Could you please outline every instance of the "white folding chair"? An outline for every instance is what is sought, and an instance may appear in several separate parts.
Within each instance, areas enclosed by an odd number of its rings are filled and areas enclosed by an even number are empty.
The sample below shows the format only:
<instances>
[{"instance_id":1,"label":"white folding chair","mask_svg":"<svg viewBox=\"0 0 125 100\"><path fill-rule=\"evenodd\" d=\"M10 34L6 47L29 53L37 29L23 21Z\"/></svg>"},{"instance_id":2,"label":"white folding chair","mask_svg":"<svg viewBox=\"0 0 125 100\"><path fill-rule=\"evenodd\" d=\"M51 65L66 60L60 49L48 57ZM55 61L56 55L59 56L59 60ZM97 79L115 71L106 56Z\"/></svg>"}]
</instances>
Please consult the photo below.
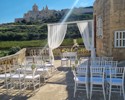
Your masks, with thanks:
<instances>
[{"instance_id":1,"label":"white folding chair","mask_svg":"<svg viewBox=\"0 0 125 100\"><path fill-rule=\"evenodd\" d=\"M34 90L35 90L37 85L38 86L40 87L40 75L38 74L36 74L37 68L31 69L33 71L27 71L26 65L25 68L25 77L24 77L26 89L27 87L31 87L32 84Z\"/></svg>"},{"instance_id":2,"label":"white folding chair","mask_svg":"<svg viewBox=\"0 0 125 100\"><path fill-rule=\"evenodd\" d=\"M76 61L77 59L78 61L77 56L77 52L69 52L70 62L70 66L77 64L75 63Z\"/></svg>"},{"instance_id":3,"label":"white folding chair","mask_svg":"<svg viewBox=\"0 0 125 100\"><path fill-rule=\"evenodd\" d=\"M87 98L89 98L89 96L88 91L89 93L88 86L88 68L86 67L79 67L81 68L78 67L76 72L74 71L73 70L75 84L74 89L74 96L75 98L76 91L79 90L86 90Z\"/></svg>"},{"instance_id":4,"label":"white folding chair","mask_svg":"<svg viewBox=\"0 0 125 100\"><path fill-rule=\"evenodd\" d=\"M104 78L105 74L105 67L90 67L91 76L90 79L90 100L92 97L92 92L95 91L103 91L104 99L105 100L106 100L105 89L105 83L104 85L105 81L104 83L105 77ZM102 88L99 87L100 85ZM98 87L97 87L97 86L98 86Z\"/></svg>"},{"instance_id":5,"label":"white folding chair","mask_svg":"<svg viewBox=\"0 0 125 100\"><path fill-rule=\"evenodd\" d=\"M62 56L61 61L61 66L68 66L68 62L69 58L67 56L67 52L63 52L65 53L62 53L61 58Z\"/></svg>"},{"instance_id":6,"label":"white folding chair","mask_svg":"<svg viewBox=\"0 0 125 100\"><path fill-rule=\"evenodd\" d=\"M124 84L124 78L125 74L124 76L125 72L125 68L123 67L113 67L108 69L111 69L109 70L110 72L110 76L111 77L107 78L106 79L109 85L109 100L111 99L111 93L113 92L117 92L121 94L121 90L122 91L124 100L125 100Z\"/></svg>"},{"instance_id":7,"label":"white folding chair","mask_svg":"<svg viewBox=\"0 0 125 100\"><path fill-rule=\"evenodd\" d=\"M11 87L12 89L16 88L20 88L19 89L20 94L25 88L25 86L24 82L25 84L24 79L24 74L22 70L22 66L18 65L14 65L11 69L11 75L10 79L11 83Z\"/></svg>"},{"instance_id":8,"label":"white folding chair","mask_svg":"<svg viewBox=\"0 0 125 100\"><path fill-rule=\"evenodd\" d=\"M1 71L0 76L0 80L2 83L1 82L1 87L6 87L8 93L8 86L10 83L9 79L10 79L11 74L10 73L10 66L8 69L8 73L7 70L7 66L5 65L0 65L1 70L0 71ZM3 83L4 81L4 85Z\"/></svg>"}]
</instances>

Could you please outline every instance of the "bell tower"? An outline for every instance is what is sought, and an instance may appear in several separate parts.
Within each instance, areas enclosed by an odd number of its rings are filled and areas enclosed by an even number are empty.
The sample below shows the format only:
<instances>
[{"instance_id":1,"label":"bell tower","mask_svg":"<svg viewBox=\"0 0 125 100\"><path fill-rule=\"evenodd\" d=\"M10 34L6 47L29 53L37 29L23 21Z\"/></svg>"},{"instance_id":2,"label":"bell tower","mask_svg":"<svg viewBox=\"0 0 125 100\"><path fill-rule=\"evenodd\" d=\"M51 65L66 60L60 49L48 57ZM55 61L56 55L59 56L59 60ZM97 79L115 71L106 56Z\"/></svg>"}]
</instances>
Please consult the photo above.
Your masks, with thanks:
<instances>
[{"instance_id":1,"label":"bell tower","mask_svg":"<svg viewBox=\"0 0 125 100\"><path fill-rule=\"evenodd\" d=\"M35 3L32 8L32 10L36 12L37 10L38 12L38 7Z\"/></svg>"}]
</instances>

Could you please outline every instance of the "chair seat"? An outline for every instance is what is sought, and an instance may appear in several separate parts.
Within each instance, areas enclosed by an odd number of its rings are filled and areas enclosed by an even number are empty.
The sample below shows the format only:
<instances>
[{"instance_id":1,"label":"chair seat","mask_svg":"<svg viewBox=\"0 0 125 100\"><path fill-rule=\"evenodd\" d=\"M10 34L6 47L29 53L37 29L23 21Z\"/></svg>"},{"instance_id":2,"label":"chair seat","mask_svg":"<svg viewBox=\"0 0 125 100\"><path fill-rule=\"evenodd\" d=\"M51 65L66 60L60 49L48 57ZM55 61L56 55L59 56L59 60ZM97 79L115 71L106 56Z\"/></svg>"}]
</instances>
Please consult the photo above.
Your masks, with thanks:
<instances>
[{"instance_id":1,"label":"chair seat","mask_svg":"<svg viewBox=\"0 0 125 100\"><path fill-rule=\"evenodd\" d=\"M53 65L54 64L48 63L44 65L47 67L52 67Z\"/></svg>"},{"instance_id":2,"label":"chair seat","mask_svg":"<svg viewBox=\"0 0 125 100\"><path fill-rule=\"evenodd\" d=\"M5 74L0 74L0 79L9 78L10 78L11 74L9 73Z\"/></svg>"},{"instance_id":3,"label":"chair seat","mask_svg":"<svg viewBox=\"0 0 125 100\"><path fill-rule=\"evenodd\" d=\"M69 60L67 59L69 58L63 58L60 60L65 61Z\"/></svg>"},{"instance_id":4,"label":"chair seat","mask_svg":"<svg viewBox=\"0 0 125 100\"><path fill-rule=\"evenodd\" d=\"M92 77L91 80L92 83L102 84L104 81L101 77Z\"/></svg>"},{"instance_id":5,"label":"chair seat","mask_svg":"<svg viewBox=\"0 0 125 100\"><path fill-rule=\"evenodd\" d=\"M27 75L26 74L25 79L33 79L33 75ZM35 75L34 78L39 78L41 76L39 75Z\"/></svg>"},{"instance_id":6,"label":"chair seat","mask_svg":"<svg viewBox=\"0 0 125 100\"><path fill-rule=\"evenodd\" d=\"M19 74L21 75L17 74L15 74L10 77L13 79L17 79L22 78L20 79L24 78L24 74Z\"/></svg>"},{"instance_id":7,"label":"chair seat","mask_svg":"<svg viewBox=\"0 0 125 100\"><path fill-rule=\"evenodd\" d=\"M79 83L85 83L86 82L86 78L84 77L77 77L75 78L74 76L74 80Z\"/></svg>"},{"instance_id":8,"label":"chair seat","mask_svg":"<svg viewBox=\"0 0 125 100\"><path fill-rule=\"evenodd\" d=\"M117 84L118 86L118 84L121 85L122 85L122 79L118 78L112 78L111 81L112 86L113 85ZM110 78L106 78L107 82L110 83Z\"/></svg>"},{"instance_id":9,"label":"chair seat","mask_svg":"<svg viewBox=\"0 0 125 100\"><path fill-rule=\"evenodd\" d=\"M48 71L50 69L46 68L39 68L38 67L37 72L41 71L39 72L44 71Z\"/></svg>"},{"instance_id":10,"label":"chair seat","mask_svg":"<svg viewBox=\"0 0 125 100\"><path fill-rule=\"evenodd\" d=\"M77 70L77 73L80 74L85 74L87 72L84 70Z\"/></svg>"}]
</instances>

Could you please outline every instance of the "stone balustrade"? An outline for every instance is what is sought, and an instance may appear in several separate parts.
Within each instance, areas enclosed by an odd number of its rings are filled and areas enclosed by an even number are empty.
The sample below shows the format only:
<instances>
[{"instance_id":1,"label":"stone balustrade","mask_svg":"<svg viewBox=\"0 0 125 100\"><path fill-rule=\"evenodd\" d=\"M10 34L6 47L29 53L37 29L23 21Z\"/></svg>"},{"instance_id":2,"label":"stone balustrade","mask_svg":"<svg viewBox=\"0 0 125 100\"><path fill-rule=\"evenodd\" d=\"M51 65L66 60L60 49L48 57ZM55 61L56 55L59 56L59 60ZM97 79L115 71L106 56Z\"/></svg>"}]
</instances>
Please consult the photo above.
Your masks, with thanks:
<instances>
[{"instance_id":1,"label":"stone balustrade","mask_svg":"<svg viewBox=\"0 0 125 100\"><path fill-rule=\"evenodd\" d=\"M28 48L27 48L26 52L26 56L40 55L49 55L49 49L48 48L40 47L33 47L35 48L31 47L33 48L30 47ZM58 48L53 50L54 56L57 60L58 59L61 57L61 53L67 51L67 52L71 52L72 50L71 51L72 46L62 46L58 47ZM89 56L90 56L90 51L86 50L83 46L80 46L77 52L78 52L78 56L81 57L86 56L84 57Z\"/></svg>"},{"instance_id":2,"label":"stone balustrade","mask_svg":"<svg viewBox=\"0 0 125 100\"><path fill-rule=\"evenodd\" d=\"M40 47L35 47L33 48L24 48L19 51L16 53L8 56L2 57L0 59L0 66L4 65L5 67L6 65L6 71L8 70L11 65L13 65L13 63L16 63L21 64L24 60L26 55L27 56L31 56L36 55L38 56L43 54L44 56L47 55L49 56L49 50L48 48ZM54 55L55 59L60 59L61 55L61 53L66 51L69 52L71 51L71 46L61 46L58 48L53 50ZM78 50L78 55L79 57L86 56L90 56L90 51L87 51L84 47L80 46ZM0 68L0 73L3 69Z\"/></svg>"},{"instance_id":3,"label":"stone balustrade","mask_svg":"<svg viewBox=\"0 0 125 100\"><path fill-rule=\"evenodd\" d=\"M22 49L16 53L8 56L2 57L0 59L0 65L2 65L6 66L6 72L8 68L12 65L13 65L14 61L15 63L19 63L19 64L23 62L25 58L26 50L26 48ZM3 70L2 68L1 70Z\"/></svg>"}]
</instances>

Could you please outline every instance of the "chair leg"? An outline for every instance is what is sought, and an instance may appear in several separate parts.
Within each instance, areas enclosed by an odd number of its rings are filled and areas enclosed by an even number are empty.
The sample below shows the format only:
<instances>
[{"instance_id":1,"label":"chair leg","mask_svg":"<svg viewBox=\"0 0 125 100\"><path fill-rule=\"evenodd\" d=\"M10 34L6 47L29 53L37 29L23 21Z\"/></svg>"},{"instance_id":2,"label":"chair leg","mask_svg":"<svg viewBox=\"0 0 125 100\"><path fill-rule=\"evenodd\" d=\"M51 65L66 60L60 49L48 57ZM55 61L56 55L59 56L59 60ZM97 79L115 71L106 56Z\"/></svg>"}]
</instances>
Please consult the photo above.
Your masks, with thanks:
<instances>
[{"instance_id":1,"label":"chair leg","mask_svg":"<svg viewBox=\"0 0 125 100\"><path fill-rule=\"evenodd\" d=\"M68 66L68 59L66 62L67 64L66 65Z\"/></svg>"},{"instance_id":2,"label":"chair leg","mask_svg":"<svg viewBox=\"0 0 125 100\"><path fill-rule=\"evenodd\" d=\"M33 87L35 91L35 83L33 79L33 84L32 82L33 86Z\"/></svg>"},{"instance_id":3,"label":"chair leg","mask_svg":"<svg viewBox=\"0 0 125 100\"><path fill-rule=\"evenodd\" d=\"M63 68L62 64L63 65L61 60L61 68L62 66Z\"/></svg>"},{"instance_id":4,"label":"chair leg","mask_svg":"<svg viewBox=\"0 0 125 100\"><path fill-rule=\"evenodd\" d=\"M109 93L109 100L110 100L111 96L111 90L112 86L110 84Z\"/></svg>"},{"instance_id":5,"label":"chair leg","mask_svg":"<svg viewBox=\"0 0 125 100\"><path fill-rule=\"evenodd\" d=\"M74 92L74 96L75 98L76 88L76 83L75 81Z\"/></svg>"},{"instance_id":6,"label":"chair leg","mask_svg":"<svg viewBox=\"0 0 125 100\"><path fill-rule=\"evenodd\" d=\"M92 91L93 85L91 83L90 90L90 100L91 100L92 95Z\"/></svg>"},{"instance_id":7,"label":"chair leg","mask_svg":"<svg viewBox=\"0 0 125 100\"><path fill-rule=\"evenodd\" d=\"M86 89L87 99L89 99L88 90L88 82L86 85Z\"/></svg>"},{"instance_id":8,"label":"chair leg","mask_svg":"<svg viewBox=\"0 0 125 100\"><path fill-rule=\"evenodd\" d=\"M104 100L106 100L105 89L104 84L103 87L102 85L103 89Z\"/></svg>"},{"instance_id":9,"label":"chair leg","mask_svg":"<svg viewBox=\"0 0 125 100\"><path fill-rule=\"evenodd\" d=\"M39 89L40 87L40 76L39 78Z\"/></svg>"},{"instance_id":10,"label":"chair leg","mask_svg":"<svg viewBox=\"0 0 125 100\"><path fill-rule=\"evenodd\" d=\"M125 100L125 94L124 89L124 85L122 86L123 96L124 100Z\"/></svg>"},{"instance_id":11,"label":"chair leg","mask_svg":"<svg viewBox=\"0 0 125 100\"><path fill-rule=\"evenodd\" d=\"M121 90L122 86L120 86L120 95L121 97L122 88Z\"/></svg>"}]
</instances>

